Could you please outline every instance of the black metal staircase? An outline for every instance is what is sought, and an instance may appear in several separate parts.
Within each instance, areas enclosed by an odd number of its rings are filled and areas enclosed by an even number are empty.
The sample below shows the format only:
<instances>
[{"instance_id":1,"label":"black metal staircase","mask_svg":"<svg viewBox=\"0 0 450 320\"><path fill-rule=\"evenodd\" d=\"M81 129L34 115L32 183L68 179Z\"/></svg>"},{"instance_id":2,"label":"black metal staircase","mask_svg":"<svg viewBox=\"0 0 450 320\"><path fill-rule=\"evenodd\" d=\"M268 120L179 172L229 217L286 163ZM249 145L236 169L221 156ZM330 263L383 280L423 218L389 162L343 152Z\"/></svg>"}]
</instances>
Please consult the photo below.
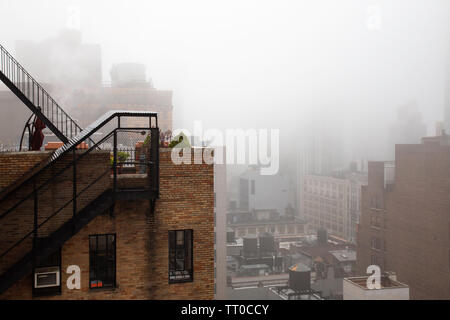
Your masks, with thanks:
<instances>
[{"instance_id":1,"label":"black metal staircase","mask_svg":"<svg viewBox=\"0 0 450 320\"><path fill-rule=\"evenodd\" d=\"M67 143L71 139L82 131L82 129L58 104L36 80L18 63L4 47L0 45L0 80L53 132L63 143Z\"/></svg>"},{"instance_id":2,"label":"black metal staircase","mask_svg":"<svg viewBox=\"0 0 450 320\"><path fill-rule=\"evenodd\" d=\"M31 271L35 265L55 252L69 239L98 215L107 212L113 213L115 200L126 199L141 199L149 201L151 210L155 208L155 202L159 195L159 132L156 113L147 112L113 111L107 113L96 121L73 137L52 154L47 164L27 179L0 196L0 239L4 239L0 243L0 294ZM146 165L147 180L145 187L130 189L120 187L117 180L118 168L127 165ZM145 136L150 137L148 144L143 146L141 153L145 151L148 156L145 161L127 161L120 158L121 149L128 144L135 144L130 135L138 136L142 141ZM93 170L80 181L80 165L89 168L91 159L90 155L98 155L105 161L101 171ZM93 134L103 132L103 137L86 149L79 149ZM55 190L55 184L58 188L63 185L71 190L71 195L65 198L58 195L63 190ZM140 126L124 125L130 119L142 119ZM36 241L44 237L44 241Z\"/></svg>"}]
</instances>

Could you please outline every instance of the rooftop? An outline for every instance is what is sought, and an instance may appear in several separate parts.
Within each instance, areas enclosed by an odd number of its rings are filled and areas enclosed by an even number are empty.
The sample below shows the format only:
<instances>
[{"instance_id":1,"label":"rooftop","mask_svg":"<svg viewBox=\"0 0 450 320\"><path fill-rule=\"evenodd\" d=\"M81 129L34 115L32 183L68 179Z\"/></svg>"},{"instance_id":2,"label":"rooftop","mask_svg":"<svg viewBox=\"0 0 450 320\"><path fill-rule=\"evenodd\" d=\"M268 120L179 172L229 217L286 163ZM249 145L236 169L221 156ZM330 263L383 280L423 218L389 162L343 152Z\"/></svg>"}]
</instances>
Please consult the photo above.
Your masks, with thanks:
<instances>
[{"instance_id":1,"label":"rooftop","mask_svg":"<svg viewBox=\"0 0 450 320\"><path fill-rule=\"evenodd\" d=\"M383 277L382 275L381 288L382 289L404 288L408 288L408 285L402 283L398 281L388 277ZM344 282L345 281L349 282L365 290L369 290L367 287L367 282L368 276L361 276L359 277L354 277L344 278Z\"/></svg>"},{"instance_id":2,"label":"rooftop","mask_svg":"<svg viewBox=\"0 0 450 320\"><path fill-rule=\"evenodd\" d=\"M344 249L346 250L340 250L330 251L330 252L339 262L356 261L356 251L352 250Z\"/></svg>"}]
</instances>

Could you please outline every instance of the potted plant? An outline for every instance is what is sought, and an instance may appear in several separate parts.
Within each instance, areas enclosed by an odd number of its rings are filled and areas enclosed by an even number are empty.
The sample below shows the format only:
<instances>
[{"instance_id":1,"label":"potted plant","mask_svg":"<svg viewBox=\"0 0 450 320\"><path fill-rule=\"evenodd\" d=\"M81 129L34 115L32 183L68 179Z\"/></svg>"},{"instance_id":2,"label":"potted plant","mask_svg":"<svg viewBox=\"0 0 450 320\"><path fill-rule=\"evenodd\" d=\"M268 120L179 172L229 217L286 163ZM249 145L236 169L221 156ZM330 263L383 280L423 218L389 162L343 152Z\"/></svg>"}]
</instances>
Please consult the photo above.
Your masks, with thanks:
<instances>
[{"instance_id":1,"label":"potted plant","mask_svg":"<svg viewBox=\"0 0 450 320\"><path fill-rule=\"evenodd\" d=\"M124 162L129 158L129 154L126 152L122 151L118 151L117 154L117 172L119 175L122 171L122 167ZM111 165L112 171L113 173L114 157L113 152L110 156Z\"/></svg>"}]
</instances>

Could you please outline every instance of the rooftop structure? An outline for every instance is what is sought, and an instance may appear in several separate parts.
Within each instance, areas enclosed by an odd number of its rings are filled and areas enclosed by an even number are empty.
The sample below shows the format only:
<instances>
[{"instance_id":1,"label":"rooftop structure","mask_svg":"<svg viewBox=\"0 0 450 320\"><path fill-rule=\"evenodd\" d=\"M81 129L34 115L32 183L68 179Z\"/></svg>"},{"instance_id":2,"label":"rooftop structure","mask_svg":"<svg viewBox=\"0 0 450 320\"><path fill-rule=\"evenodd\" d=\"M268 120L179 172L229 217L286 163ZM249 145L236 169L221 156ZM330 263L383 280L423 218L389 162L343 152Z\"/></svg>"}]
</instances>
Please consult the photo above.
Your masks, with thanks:
<instances>
[{"instance_id":1,"label":"rooftop structure","mask_svg":"<svg viewBox=\"0 0 450 320\"><path fill-rule=\"evenodd\" d=\"M388 277L381 278L380 289L368 289L367 284L368 276L363 276L361 277L356 277L344 278L343 287L343 296L344 300L409 300L409 286Z\"/></svg>"}]
</instances>

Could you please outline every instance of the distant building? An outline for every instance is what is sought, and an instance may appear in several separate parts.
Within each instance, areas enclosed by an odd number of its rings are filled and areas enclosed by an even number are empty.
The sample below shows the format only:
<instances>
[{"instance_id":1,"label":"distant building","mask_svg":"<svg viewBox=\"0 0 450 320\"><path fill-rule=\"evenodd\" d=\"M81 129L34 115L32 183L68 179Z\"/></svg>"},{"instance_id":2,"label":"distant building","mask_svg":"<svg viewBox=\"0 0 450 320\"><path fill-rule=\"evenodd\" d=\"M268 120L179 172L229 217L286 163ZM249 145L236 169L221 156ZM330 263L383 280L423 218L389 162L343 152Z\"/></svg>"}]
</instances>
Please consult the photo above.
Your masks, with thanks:
<instances>
[{"instance_id":1,"label":"distant building","mask_svg":"<svg viewBox=\"0 0 450 320\"><path fill-rule=\"evenodd\" d=\"M262 233L268 233L272 234L275 238L280 240L292 238L292 239L306 236L307 227L307 223L305 221L298 218L292 218L290 219L278 219L256 220L249 221L243 222L232 223L228 225L235 233L235 237L243 237L249 235L258 235Z\"/></svg>"},{"instance_id":2,"label":"distant building","mask_svg":"<svg viewBox=\"0 0 450 320\"><path fill-rule=\"evenodd\" d=\"M279 175L260 175L258 168L251 168L242 174L241 174L239 183L240 199L239 203L241 210L251 211L256 210L276 210L280 216L285 215L290 206L289 201L289 182L286 177Z\"/></svg>"},{"instance_id":3,"label":"distant building","mask_svg":"<svg viewBox=\"0 0 450 320\"><path fill-rule=\"evenodd\" d=\"M172 91L156 89L147 77L145 65L138 63L121 63L113 65L110 71L111 82L105 82L102 78L101 47L97 44L87 44L82 42L81 32L76 30L65 30L56 37L50 38L41 42L23 41L16 41L16 50L17 60L28 70L37 77L36 78L61 106L83 127L87 126L109 110L131 110L146 111L151 110L158 113L159 128L163 131L172 130ZM44 133L49 135L50 131L46 129ZM123 121L132 121L124 118ZM48 141L57 141L49 138Z\"/></svg>"},{"instance_id":4,"label":"distant building","mask_svg":"<svg viewBox=\"0 0 450 320\"><path fill-rule=\"evenodd\" d=\"M99 44L87 44L82 42L82 36L80 31L76 30L64 30L58 36L46 39L40 42L26 41L17 41L15 45L15 51L18 61L32 74L36 75L37 81L61 88L67 87L74 88L100 86L102 80L101 57L101 48Z\"/></svg>"},{"instance_id":5,"label":"distant building","mask_svg":"<svg viewBox=\"0 0 450 320\"><path fill-rule=\"evenodd\" d=\"M6 90L0 90L0 107L2 114L2 119L0 123L0 150L9 149L13 147L19 147L20 139L26 122L31 114L30 110L9 90L5 89ZM28 139L25 144L28 146Z\"/></svg>"},{"instance_id":6,"label":"distant building","mask_svg":"<svg viewBox=\"0 0 450 320\"><path fill-rule=\"evenodd\" d=\"M103 83L98 87L87 87L76 90L70 92L66 102L71 106L72 112L82 125L88 125L100 115L110 110L151 110L158 113L158 124L162 131L173 130L172 125L172 91L164 90L159 90L154 88L150 80L147 80L145 75L146 71L144 65L128 63L113 66L111 73L114 75L111 83ZM142 124L136 123L137 127Z\"/></svg>"},{"instance_id":7,"label":"distant building","mask_svg":"<svg viewBox=\"0 0 450 320\"><path fill-rule=\"evenodd\" d=\"M349 172L344 174L331 176L309 175L302 176L300 190L300 214L308 223L311 232L315 232L320 229L326 229L328 233L351 241L355 241L356 233L356 224L358 223L360 214L360 194L361 186L365 184L367 178L365 174L356 172Z\"/></svg>"},{"instance_id":8,"label":"distant building","mask_svg":"<svg viewBox=\"0 0 450 320\"><path fill-rule=\"evenodd\" d=\"M365 274L368 265L379 265L382 271L390 270L395 272L399 280L409 286L412 299L450 299L450 252L449 248L450 174L450 140L448 136L424 137L421 144L395 145L395 163L383 162L369 162L368 185L362 188L361 217L358 227L357 245L357 265L359 274Z\"/></svg>"},{"instance_id":9,"label":"distant building","mask_svg":"<svg viewBox=\"0 0 450 320\"><path fill-rule=\"evenodd\" d=\"M394 150L392 147L396 144L415 144L420 143L420 139L427 135L427 128L423 121L422 116L419 110L417 103L411 102L399 107L397 111L397 118L396 122L392 124L390 128L388 145L390 158L392 158L394 154Z\"/></svg>"},{"instance_id":10,"label":"distant building","mask_svg":"<svg viewBox=\"0 0 450 320\"><path fill-rule=\"evenodd\" d=\"M436 136L440 136L444 134L445 134L444 122L440 121L438 121L437 123L436 121L435 130L436 130L435 134Z\"/></svg>"},{"instance_id":11,"label":"distant building","mask_svg":"<svg viewBox=\"0 0 450 320\"><path fill-rule=\"evenodd\" d=\"M367 286L367 275L362 277L355 277L345 278L343 281L343 299L346 300L409 300L409 286L397 281L393 278L386 277L381 279L381 289L369 289Z\"/></svg>"}]
</instances>

